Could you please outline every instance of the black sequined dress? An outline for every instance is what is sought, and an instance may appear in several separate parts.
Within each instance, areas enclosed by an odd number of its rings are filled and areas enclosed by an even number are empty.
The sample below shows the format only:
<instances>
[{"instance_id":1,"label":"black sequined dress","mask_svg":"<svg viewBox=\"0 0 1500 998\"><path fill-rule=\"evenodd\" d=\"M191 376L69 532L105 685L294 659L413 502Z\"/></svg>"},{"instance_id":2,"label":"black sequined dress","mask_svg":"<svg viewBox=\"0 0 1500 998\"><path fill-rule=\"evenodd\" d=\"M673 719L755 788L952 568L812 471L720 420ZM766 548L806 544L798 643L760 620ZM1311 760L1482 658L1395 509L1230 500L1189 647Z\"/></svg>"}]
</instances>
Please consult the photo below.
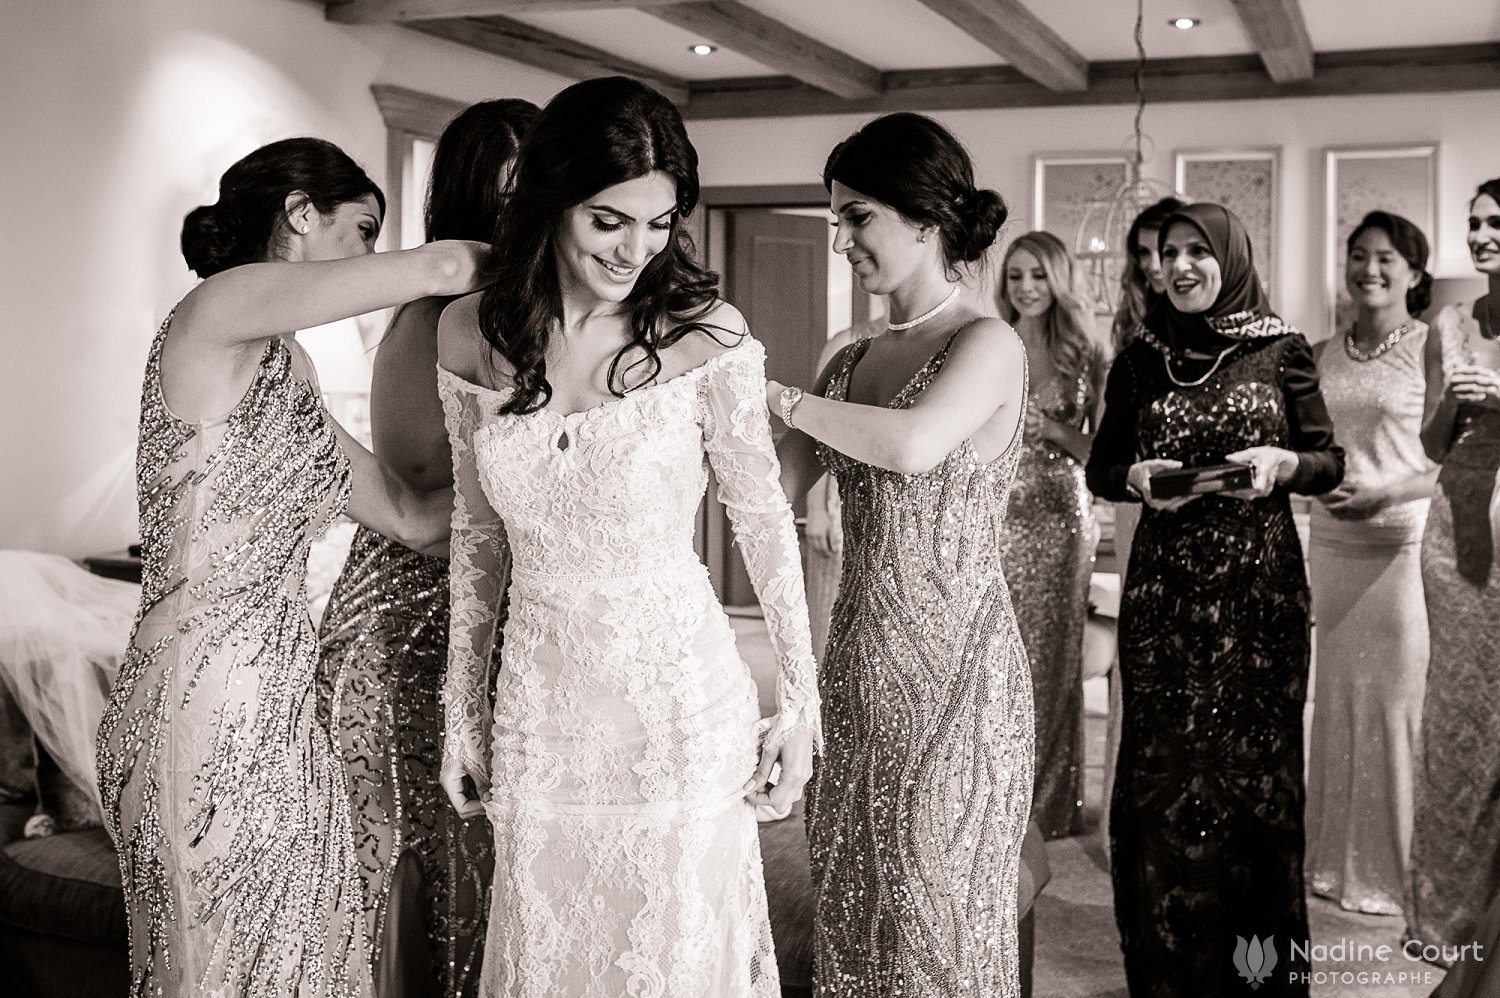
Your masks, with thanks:
<instances>
[{"instance_id":1,"label":"black sequined dress","mask_svg":"<svg viewBox=\"0 0 1500 998\"><path fill-rule=\"evenodd\" d=\"M1145 508L1135 539L1119 617L1124 729L1109 819L1115 904L1131 995L1199 997L1250 993L1234 957L1239 938L1271 939L1278 961L1256 994L1307 995L1306 961L1293 960L1288 942L1308 940L1303 880L1303 715L1309 669L1309 590L1288 492L1319 493L1336 486L1343 473L1308 345L1299 334L1267 335L1241 341L1219 365L1178 354L1147 334L1120 353L1109 375L1104 416L1088 464L1088 482L1095 495L1126 500L1125 475L1135 460L1167 457L1194 466L1223 462L1225 455L1250 446L1271 445L1299 452L1298 470L1288 486L1254 501L1206 495L1173 512Z\"/></svg>"}]
</instances>

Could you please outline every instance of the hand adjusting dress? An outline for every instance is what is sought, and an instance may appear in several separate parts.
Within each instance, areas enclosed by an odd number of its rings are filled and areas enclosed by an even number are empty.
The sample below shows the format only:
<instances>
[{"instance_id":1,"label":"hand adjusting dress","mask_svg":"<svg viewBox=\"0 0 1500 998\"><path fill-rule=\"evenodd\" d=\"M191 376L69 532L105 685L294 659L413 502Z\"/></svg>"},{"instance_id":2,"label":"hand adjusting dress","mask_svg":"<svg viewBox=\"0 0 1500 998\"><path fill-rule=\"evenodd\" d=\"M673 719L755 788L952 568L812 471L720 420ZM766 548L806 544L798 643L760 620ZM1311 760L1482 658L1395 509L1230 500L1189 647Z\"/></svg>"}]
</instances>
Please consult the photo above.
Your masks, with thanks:
<instances>
[{"instance_id":1,"label":"hand adjusting dress","mask_svg":"<svg viewBox=\"0 0 1500 998\"><path fill-rule=\"evenodd\" d=\"M144 380L137 468L143 563L142 609L99 729L98 768L107 826L118 851L130 928L132 994L319 998L369 994L362 915L342 760L314 713L313 677L319 648L305 604L307 547L342 512L349 495L349 469L316 389L294 372L290 337L267 341L254 381L238 404L224 418L189 424L170 413L161 392L160 361L170 316L151 347Z\"/></svg>"},{"instance_id":2,"label":"hand adjusting dress","mask_svg":"<svg viewBox=\"0 0 1500 998\"><path fill-rule=\"evenodd\" d=\"M481 994L497 996L689 998L779 995L754 812L740 788L757 766L759 731L775 745L800 726L822 737L801 567L790 508L781 490L764 397L764 350L749 339L692 371L580 413L497 414L506 397L440 369L438 378L454 454L456 500L452 541L452 628L446 694L450 751L493 764L488 809L496 840L495 875ZM705 489L711 463L779 658L776 718L760 722L757 690L694 546L695 517ZM487 664L500 592L494 567L509 543L512 582L494 708L492 748L484 743Z\"/></svg>"}]
</instances>

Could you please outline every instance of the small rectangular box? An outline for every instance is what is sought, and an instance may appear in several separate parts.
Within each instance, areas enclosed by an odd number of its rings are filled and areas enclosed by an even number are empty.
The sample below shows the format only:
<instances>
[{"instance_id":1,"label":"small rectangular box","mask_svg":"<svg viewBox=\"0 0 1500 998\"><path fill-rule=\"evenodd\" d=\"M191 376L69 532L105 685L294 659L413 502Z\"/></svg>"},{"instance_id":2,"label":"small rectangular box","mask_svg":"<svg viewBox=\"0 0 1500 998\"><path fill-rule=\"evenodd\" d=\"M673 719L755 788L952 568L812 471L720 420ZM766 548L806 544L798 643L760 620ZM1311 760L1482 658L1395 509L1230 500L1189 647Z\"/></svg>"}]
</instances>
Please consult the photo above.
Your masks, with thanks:
<instances>
[{"instance_id":1,"label":"small rectangular box","mask_svg":"<svg viewBox=\"0 0 1500 998\"><path fill-rule=\"evenodd\" d=\"M1172 498L1237 490L1251 487L1253 483L1253 468L1248 464L1226 463L1216 465L1167 470L1152 475L1150 479L1151 494L1155 498Z\"/></svg>"}]
</instances>

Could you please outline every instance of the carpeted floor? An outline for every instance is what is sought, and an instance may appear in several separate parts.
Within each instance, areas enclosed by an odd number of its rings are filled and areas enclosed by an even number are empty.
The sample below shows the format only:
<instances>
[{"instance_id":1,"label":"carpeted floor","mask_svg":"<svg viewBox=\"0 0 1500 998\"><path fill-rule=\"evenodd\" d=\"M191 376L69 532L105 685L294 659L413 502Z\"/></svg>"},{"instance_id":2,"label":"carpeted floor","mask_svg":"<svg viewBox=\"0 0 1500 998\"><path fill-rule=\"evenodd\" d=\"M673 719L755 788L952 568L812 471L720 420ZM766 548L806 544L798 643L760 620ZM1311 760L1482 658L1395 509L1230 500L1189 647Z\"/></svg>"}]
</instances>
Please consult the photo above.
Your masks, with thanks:
<instances>
[{"instance_id":1,"label":"carpeted floor","mask_svg":"<svg viewBox=\"0 0 1500 998\"><path fill-rule=\"evenodd\" d=\"M1090 832L1082 836L1048 843L1052 878L1037 903L1034 995L1038 998L1123 998L1127 995L1113 911L1105 848L1097 827L1102 805L1105 714L1105 690L1102 679L1086 682L1086 793ZM1320 898L1309 898L1310 930L1314 947L1358 948L1357 955L1368 955L1385 945L1392 956L1386 960L1341 959L1340 951L1313 951L1312 998L1425 998L1440 983L1444 971L1424 963L1409 961L1400 953L1403 919L1351 914ZM736 617L733 621L740 648L760 684L764 709L773 709L774 659L761 621L755 617Z\"/></svg>"}]
</instances>

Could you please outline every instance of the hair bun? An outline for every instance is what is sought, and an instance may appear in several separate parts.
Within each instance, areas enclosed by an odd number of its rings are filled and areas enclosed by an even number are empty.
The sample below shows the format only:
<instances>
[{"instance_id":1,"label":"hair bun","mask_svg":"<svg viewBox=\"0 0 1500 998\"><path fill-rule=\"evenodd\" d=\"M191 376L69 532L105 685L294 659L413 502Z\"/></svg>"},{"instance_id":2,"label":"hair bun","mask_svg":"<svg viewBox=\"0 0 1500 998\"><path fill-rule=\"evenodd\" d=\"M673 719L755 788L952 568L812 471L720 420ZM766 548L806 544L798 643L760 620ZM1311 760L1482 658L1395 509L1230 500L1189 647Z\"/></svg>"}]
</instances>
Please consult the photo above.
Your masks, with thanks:
<instances>
[{"instance_id":1,"label":"hair bun","mask_svg":"<svg viewBox=\"0 0 1500 998\"><path fill-rule=\"evenodd\" d=\"M1419 317L1428 310L1431 304L1431 295L1434 277L1424 269L1420 273L1417 283L1407 290L1406 301L1407 310L1412 316Z\"/></svg>"},{"instance_id":2,"label":"hair bun","mask_svg":"<svg viewBox=\"0 0 1500 998\"><path fill-rule=\"evenodd\" d=\"M962 237L957 247L959 259L965 262L972 262L981 259L996 239L1008 216L1008 209L1003 198L996 191L989 189L975 189L960 195L956 201L955 207L961 227Z\"/></svg>"},{"instance_id":3,"label":"hair bun","mask_svg":"<svg viewBox=\"0 0 1500 998\"><path fill-rule=\"evenodd\" d=\"M181 251L190 269L203 279L241 262L237 257L240 228L239 220L233 211L217 204L196 207L185 217L181 234Z\"/></svg>"}]
</instances>

